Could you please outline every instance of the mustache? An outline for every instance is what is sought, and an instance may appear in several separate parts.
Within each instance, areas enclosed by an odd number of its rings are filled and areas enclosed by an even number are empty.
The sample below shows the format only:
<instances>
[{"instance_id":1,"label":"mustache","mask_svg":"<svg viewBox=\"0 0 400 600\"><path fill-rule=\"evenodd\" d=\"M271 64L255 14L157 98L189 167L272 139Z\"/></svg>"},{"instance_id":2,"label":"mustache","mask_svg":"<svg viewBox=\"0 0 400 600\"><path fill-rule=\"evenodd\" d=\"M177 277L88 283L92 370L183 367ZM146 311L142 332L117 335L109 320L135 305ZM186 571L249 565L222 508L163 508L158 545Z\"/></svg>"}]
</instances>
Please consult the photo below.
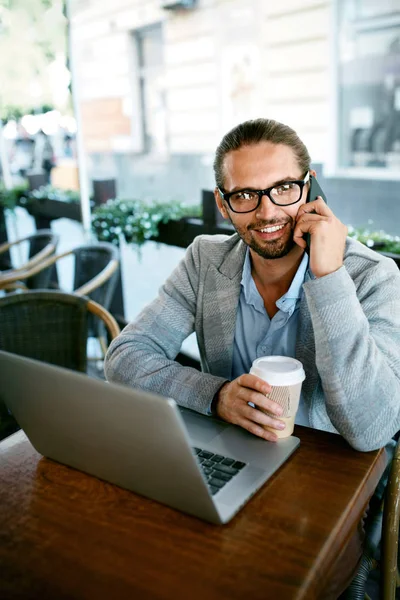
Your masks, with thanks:
<instances>
[{"instance_id":1,"label":"mustache","mask_svg":"<svg viewBox=\"0 0 400 600\"><path fill-rule=\"evenodd\" d=\"M258 221L257 223L248 225L246 230L250 231L256 229L260 229L268 227L272 227L278 225L283 225L289 223L292 227L295 220L291 217L287 217L289 218L285 221L274 219L266 221Z\"/></svg>"}]
</instances>

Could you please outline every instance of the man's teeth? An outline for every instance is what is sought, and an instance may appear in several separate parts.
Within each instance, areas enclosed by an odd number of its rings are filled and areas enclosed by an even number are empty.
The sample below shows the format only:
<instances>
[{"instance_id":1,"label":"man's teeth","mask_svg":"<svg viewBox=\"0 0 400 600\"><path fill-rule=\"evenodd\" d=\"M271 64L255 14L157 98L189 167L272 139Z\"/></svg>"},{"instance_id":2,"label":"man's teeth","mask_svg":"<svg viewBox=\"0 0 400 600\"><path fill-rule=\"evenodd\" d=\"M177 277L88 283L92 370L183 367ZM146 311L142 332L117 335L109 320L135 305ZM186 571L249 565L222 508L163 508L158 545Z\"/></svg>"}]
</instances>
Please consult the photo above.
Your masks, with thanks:
<instances>
[{"instance_id":1,"label":"man's teeth","mask_svg":"<svg viewBox=\"0 0 400 600\"><path fill-rule=\"evenodd\" d=\"M279 225L281 226L276 226L260 229L260 232L265 233L271 233L279 230L283 228L286 225Z\"/></svg>"}]
</instances>

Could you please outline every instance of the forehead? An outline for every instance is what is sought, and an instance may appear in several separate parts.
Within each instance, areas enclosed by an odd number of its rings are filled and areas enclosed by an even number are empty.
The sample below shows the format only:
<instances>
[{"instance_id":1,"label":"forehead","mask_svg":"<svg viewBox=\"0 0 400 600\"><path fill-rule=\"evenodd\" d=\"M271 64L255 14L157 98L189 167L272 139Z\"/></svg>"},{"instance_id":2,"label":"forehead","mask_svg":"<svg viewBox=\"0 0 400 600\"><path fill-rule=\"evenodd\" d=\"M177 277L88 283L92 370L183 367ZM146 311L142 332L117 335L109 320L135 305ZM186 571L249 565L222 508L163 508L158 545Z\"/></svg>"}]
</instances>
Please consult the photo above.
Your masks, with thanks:
<instances>
[{"instance_id":1,"label":"forehead","mask_svg":"<svg viewBox=\"0 0 400 600\"><path fill-rule=\"evenodd\" d=\"M224 188L228 190L235 188L248 186L263 189L287 177L291 177L300 178L304 175L301 171L295 153L291 147L281 144L273 144L269 142L259 142L261 143L251 145L243 146L236 150L227 153L225 157L223 165L224 179Z\"/></svg>"}]
</instances>

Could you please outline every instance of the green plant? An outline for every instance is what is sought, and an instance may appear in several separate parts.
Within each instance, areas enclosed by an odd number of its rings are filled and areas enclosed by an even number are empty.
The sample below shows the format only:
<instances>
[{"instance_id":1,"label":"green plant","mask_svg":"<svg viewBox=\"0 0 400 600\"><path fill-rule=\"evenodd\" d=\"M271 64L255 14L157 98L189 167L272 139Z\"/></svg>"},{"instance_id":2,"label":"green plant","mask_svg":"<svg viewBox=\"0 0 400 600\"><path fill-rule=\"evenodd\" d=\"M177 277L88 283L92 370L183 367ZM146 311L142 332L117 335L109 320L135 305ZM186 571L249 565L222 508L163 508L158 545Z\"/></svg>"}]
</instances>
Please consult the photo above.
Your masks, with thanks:
<instances>
[{"instance_id":1,"label":"green plant","mask_svg":"<svg viewBox=\"0 0 400 600\"><path fill-rule=\"evenodd\" d=\"M16 186L10 189L6 189L4 185L0 183L0 207L5 209L12 210L19 204L21 199L28 191L27 185L23 185Z\"/></svg>"},{"instance_id":2,"label":"green plant","mask_svg":"<svg viewBox=\"0 0 400 600\"><path fill-rule=\"evenodd\" d=\"M365 245L373 249L385 252L389 252L397 254L400 254L400 237L388 234L382 230L376 231L371 230L370 227L374 222L369 221L367 226L355 228L350 225L348 228L348 236L356 239Z\"/></svg>"},{"instance_id":3,"label":"green plant","mask_svg":"<svg viewBox=\"0 0 400 600\"><path fill-rule=\"evenodd\" d=\"M5 123L6 123L11 120L19 121L18 120L24 115L24 111L20 108L21 107L8 105L6 106L2 106L0 109L0 119Z\"/></svg>"},{"instance_id":4,"label":"green plant","mask_svg":"<svg viewBox=\"0 0 400 600\"><path fill-rule=\"evenodd\" d=\"M95 208L92 214L92 228L97 238L101 241L108 241L118 245L120 235L124 237L127 243L133 243L139 246L152 237L157 237L159 233L159 224L172 220L178 220L186 216L201 216L201 206L188 206L176 201L165 203L155 201L151 202L145 202L138 200L125 200L116 198L108 201L104 204Z\"/></svg>"},{"instance_id":5,"label":"green plant","mask_svg":"<svg viewBox=\"0 0 400 600\"><path fill-rule=\"evenodd\" d=\"M400 254L400 240L397 235L392 241L387 241L382 249L384 252L387 252L395 254Z\"/></svg>"},{"instance_id":6,"label":"green plant","mask_svg":"<svg viewBox=\"0 0 400 600\"><path fill-rule=\"evenodd\" d=\"M11 120L15 121L19 121L24 115L34 115L43 114L50 111L54 110L53 106L49 104L44 104L41 106L33 107L24 109L18 106L14 105L8 105L0 107L0 120L6 123Z\"/></svg>"},{"instance_id":7,"label":"green plant","mask_svg":"<svg viewBox=\"0 0 400 600\"><path fill-rule=\"evenodd\" d=\"M18 202L22 207L28 208L32 200L46 201L47 199L70 203L80 203L80 193L72 190L67 190L56 188L50 185L45 186L42 186L36 190L31 191L25 190L25 194L22 194Z\"/></svg>"},{"instance_id":8,"label":"green plant","mask_svg":"<svg viewBox=\"0 0 400 600\"><path fill-rule=\"evenodd\" d=\"M50 185L46 185L30 192L30 197L40 200L50 199L51 200L56 200L65 202L80 203L80 193L76 191L72 190L66 190L54 187Z\"/></svg>"}]
</instances>

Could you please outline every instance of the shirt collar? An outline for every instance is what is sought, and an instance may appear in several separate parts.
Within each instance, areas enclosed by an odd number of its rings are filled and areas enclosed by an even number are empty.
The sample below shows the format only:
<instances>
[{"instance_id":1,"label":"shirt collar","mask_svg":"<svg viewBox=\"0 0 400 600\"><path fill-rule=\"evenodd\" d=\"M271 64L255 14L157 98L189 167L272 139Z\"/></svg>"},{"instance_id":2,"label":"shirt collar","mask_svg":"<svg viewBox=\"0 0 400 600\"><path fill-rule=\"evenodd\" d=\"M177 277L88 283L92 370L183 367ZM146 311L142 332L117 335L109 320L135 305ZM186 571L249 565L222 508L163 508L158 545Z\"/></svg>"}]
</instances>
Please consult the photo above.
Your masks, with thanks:
<instances>
[{"instance_id":1,"label":"shirt collar","mask_svg":"<svg viewBox=\"0 0 400 600\"><path fill-rule=\"evenodd\" d=\"M241 284L244 295L245 300L247 304L252 305L256 309L262 312L266 312L265 311L262 299L257 289L254 281L251 274L251 262L249 249L247 246L243 267Z\"/></svg>"},{"instance_id":2,"label":"shirt collar","mask_svg":"<svg viewBox=\"0 0 400 600\"><path fill-rule=\"evenodd\" d=\"M298 300L300 300L302 293L302 286L304 282L309 260L308 254L305 252L288 291L278 300L276 304L279 309L288 312L293 312L295 306ZM262 299L256 287L251 274L251 264L249 248L247 248L243 267L241 283L243 290L246 303L251 304L256 308L262 310L264 309Z\"/></svg>"},{"instance_id":3,"label":"shirt collar","mask_svg":"<svg viewBox=\"0 0 400 600\"><path fill-rule=\"evenodd\" d=\"M243 266L241 284L245 289L247 288L251 278L251 265L249 249L248 246L246 249L245 258Z\"/></svg>"},{"instance_id":4,"label":"shirt collar","mask_svg":"<svg viewBox=\"0 0 400 600\"><path fill-rule=\"evenodd\" d=\"M301 296L302 286L304 282L309 260L308 254L305 252L303 256L302 260L295 275L288 291L282 298L293 299L299 299Z\"/></svg>"}]
</instances>

